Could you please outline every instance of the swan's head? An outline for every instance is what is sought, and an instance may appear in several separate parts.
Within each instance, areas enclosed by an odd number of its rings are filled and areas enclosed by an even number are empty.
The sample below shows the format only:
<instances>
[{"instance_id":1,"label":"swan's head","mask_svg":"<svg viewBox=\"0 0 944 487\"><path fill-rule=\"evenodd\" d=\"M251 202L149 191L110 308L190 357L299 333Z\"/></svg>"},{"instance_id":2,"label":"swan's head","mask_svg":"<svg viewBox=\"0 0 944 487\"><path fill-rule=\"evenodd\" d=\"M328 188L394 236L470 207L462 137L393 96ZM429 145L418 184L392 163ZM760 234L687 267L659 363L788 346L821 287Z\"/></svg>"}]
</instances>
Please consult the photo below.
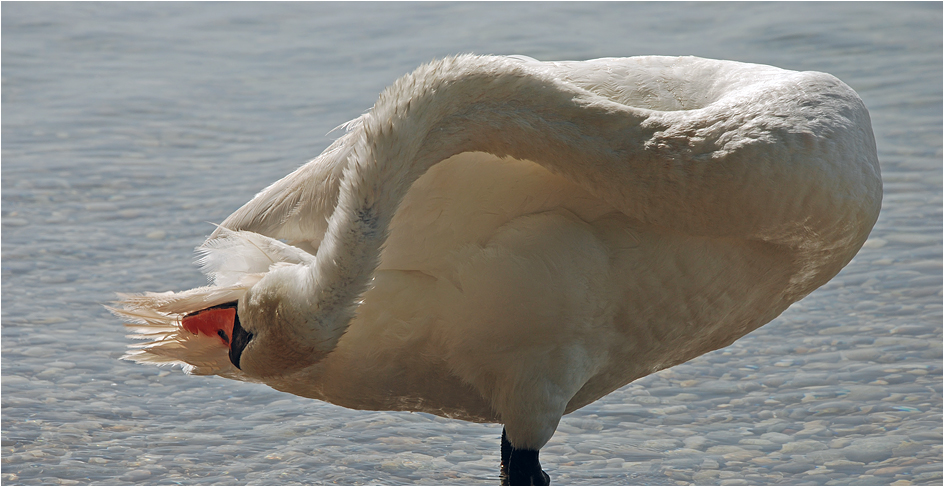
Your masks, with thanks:
<instances>
[{"instance_id":1,"label":"swan's head","mask_svg":"<svg viewBox=\"0 0 944 487\"><path fill-rule=\"evenodd\" d=\"M292 306L283 306L287 288L291 286L290 296L298 296L296 271L314 259L312 255L290 245L250 232L237 232L221 229L216 237L197 249L203 255L199 262L205 272L213 281L213 285L181 292L147 293L136 295L119 295L118 307L108 309L131 322L128 326L136 332L133 338L151 340L133 347L123 358L145 363L182 365L186 373L201 375L219 375L242 380L259 381L293 372L318 362L328 351L304 331L305 321L291 315Z\"/></svg>"},{"instance_id":2,"label":"swan's head","mask_svg":"<svg viewBox=\"0 0 944 487\"><path fill-rule=\"evenodd\" d=\"M312 292L304 285L306 269L302 264L279 263L273 266L257 283L250 287L221 321L211 327L224 334L231 327L232 331L227 353L232 365L251 377L262 379L289 374L318 362L333 349L341 335L335 336L312 324L318 322L304 312L314 307L308 305L314 298ZM218 310L206 310L207 314L219 314Z\"/></svg>"},{"instance_id":3,"label":"swan's head","mask_svg":"<svg viewBox=\"0 0 944 487\"><path fill-rule=\"evenodd\" d=\"M259 300L251 287L239 300L210 307L184 315L179 318L176 340L184 344L188 340L201 342L204 359L212 358L216 363L214 367L234 375L243 375L256 380L261 380L290 373L318 362L325 354L309 346L305 346L306 341L291 327L295 324L279 319L285 315L275 305L271 305L264 299ZM256 285L266 285L264 279ZM230 365L239 371L231 370Z\"/></svg>"}]
</instances>

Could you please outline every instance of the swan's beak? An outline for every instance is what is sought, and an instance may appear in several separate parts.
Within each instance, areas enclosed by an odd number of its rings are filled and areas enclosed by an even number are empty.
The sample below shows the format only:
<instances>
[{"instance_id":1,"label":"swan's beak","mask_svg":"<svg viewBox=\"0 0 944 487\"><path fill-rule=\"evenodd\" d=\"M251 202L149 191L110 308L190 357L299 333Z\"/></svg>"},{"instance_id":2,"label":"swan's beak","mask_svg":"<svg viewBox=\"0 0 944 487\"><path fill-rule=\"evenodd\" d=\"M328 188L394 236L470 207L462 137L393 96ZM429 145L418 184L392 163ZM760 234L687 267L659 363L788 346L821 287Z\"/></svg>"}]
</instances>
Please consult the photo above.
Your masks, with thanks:
<instances>
[{"instance_id":1,"label":"swan's beak","mask_svg":"<svg viewBox=\"0 0 944 487\"><path fill-rule=\"evenodd\" d=\"M209 308L189 314L182 318L181 325L187 331L196 335L201 334L219 339L222 345L229 349L229 357L231 362L235 367L240 368L240 360L243 351L253 337L253 334L246 331L241 326L237 312L236 302Z\"/></svg>"},{"instance_id":2,"label":"swan's beak","mask_svg":"<svg viewBox=\"0 0 944 487\"><path fill-rule=\"evenodd\" d=\"M199 311L186 316L181 321L183 328L193 334L203 334L212 337L217 337L225 347L230 348L234 325L236 318L236 307L216 307Z\"/></svg>"}]
</instances>

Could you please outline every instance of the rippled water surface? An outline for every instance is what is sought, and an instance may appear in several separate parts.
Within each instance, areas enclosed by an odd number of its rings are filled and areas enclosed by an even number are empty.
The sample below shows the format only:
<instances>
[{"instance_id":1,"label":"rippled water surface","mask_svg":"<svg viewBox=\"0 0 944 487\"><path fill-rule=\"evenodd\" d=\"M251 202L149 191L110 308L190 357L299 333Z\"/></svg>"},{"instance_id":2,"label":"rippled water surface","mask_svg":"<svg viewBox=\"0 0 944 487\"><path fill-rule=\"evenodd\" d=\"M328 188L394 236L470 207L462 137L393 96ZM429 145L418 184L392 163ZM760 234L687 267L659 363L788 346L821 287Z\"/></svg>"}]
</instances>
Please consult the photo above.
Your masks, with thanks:
<instances>
[{"instance_id":1,"label":"rippled water surface","mask_svg":"<svg viewBox=\"0 0 944 487\"><path fill-rule=\"evenodd\" d=\"M192 263L192 251L217 223L260 190L326 148L331 129L368 109L381 88L429 59L459 52L523 54L545 60L652 54L705 56L832 72L858 91L871 111L886 188L882 214L868 243L841 274L769 324L726 348L636 382L564 418L541 459L556 484L935 484L942 484L942 11L940 3L688 4L45 4L4 2L2 9L2 479L4 484L154 484L497 483L499 425L468 424L420 414L352 411L225 379L185 376L179 369L147 367L117 360L129 342L119 322L101 307L117 291L186 289L205 282Z\"/></svg>"}]
</instances>

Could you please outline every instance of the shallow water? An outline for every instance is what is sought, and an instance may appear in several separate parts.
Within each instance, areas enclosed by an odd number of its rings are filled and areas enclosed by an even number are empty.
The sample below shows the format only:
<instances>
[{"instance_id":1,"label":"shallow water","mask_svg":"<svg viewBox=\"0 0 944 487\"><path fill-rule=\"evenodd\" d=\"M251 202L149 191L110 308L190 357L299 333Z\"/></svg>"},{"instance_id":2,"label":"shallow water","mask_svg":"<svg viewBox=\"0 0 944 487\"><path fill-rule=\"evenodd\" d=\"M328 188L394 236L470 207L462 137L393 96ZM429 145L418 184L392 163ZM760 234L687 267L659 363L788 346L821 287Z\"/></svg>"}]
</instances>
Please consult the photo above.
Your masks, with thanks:
<instances>
[{"instance_id":1,"label":"shallow water","mask_svg":"<svg viewBox=\"0 0 944 487\"><path fill-rule=\"evenodd\" d=\"M326 148L331 129L369 108L379 90L424 61L459 52L522 54L545 60L656 54L725 58L835 74L859 92L871 111L885 183L883 212L865 248L835 279L786 311L780 318L724 349L638 381L566 417L541 457L555 484L941 484L942 480L942 20L940 4L539 4L3 4L2 29L2 479L4 484L497 484L499 425L468 424L421 414L353 411L226 379L184 376L179 369L147 367L117 360L129 342L119 322L101 307L117 291L184 289L203 284L190 253L221 220L262 188Z\"/></svg>"}]
</instances>

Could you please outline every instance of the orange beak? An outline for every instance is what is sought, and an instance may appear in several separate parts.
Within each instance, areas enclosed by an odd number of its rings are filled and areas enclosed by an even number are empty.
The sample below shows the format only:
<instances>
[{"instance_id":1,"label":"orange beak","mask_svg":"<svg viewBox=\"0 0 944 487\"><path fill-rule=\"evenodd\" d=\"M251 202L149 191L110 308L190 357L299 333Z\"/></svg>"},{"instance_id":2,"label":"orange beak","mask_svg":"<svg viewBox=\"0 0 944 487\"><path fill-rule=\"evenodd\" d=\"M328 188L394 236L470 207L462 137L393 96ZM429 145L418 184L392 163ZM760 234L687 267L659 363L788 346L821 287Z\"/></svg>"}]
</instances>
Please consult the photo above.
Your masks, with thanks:
<instances>
[{"instance_id":1,"label":"orange beak","mask_svg":"<svg viewBox=\"0 0 944 487\"><path fill-rule=\"evenodd\" d=\"M184 317L181 321L183 328L193 334L202 334L213 337L214 336L220 339L222 344L228 348L230 347L236 314L236 310L233 306L226 308L210 308Z\"/></svg>"}]
</instances>

